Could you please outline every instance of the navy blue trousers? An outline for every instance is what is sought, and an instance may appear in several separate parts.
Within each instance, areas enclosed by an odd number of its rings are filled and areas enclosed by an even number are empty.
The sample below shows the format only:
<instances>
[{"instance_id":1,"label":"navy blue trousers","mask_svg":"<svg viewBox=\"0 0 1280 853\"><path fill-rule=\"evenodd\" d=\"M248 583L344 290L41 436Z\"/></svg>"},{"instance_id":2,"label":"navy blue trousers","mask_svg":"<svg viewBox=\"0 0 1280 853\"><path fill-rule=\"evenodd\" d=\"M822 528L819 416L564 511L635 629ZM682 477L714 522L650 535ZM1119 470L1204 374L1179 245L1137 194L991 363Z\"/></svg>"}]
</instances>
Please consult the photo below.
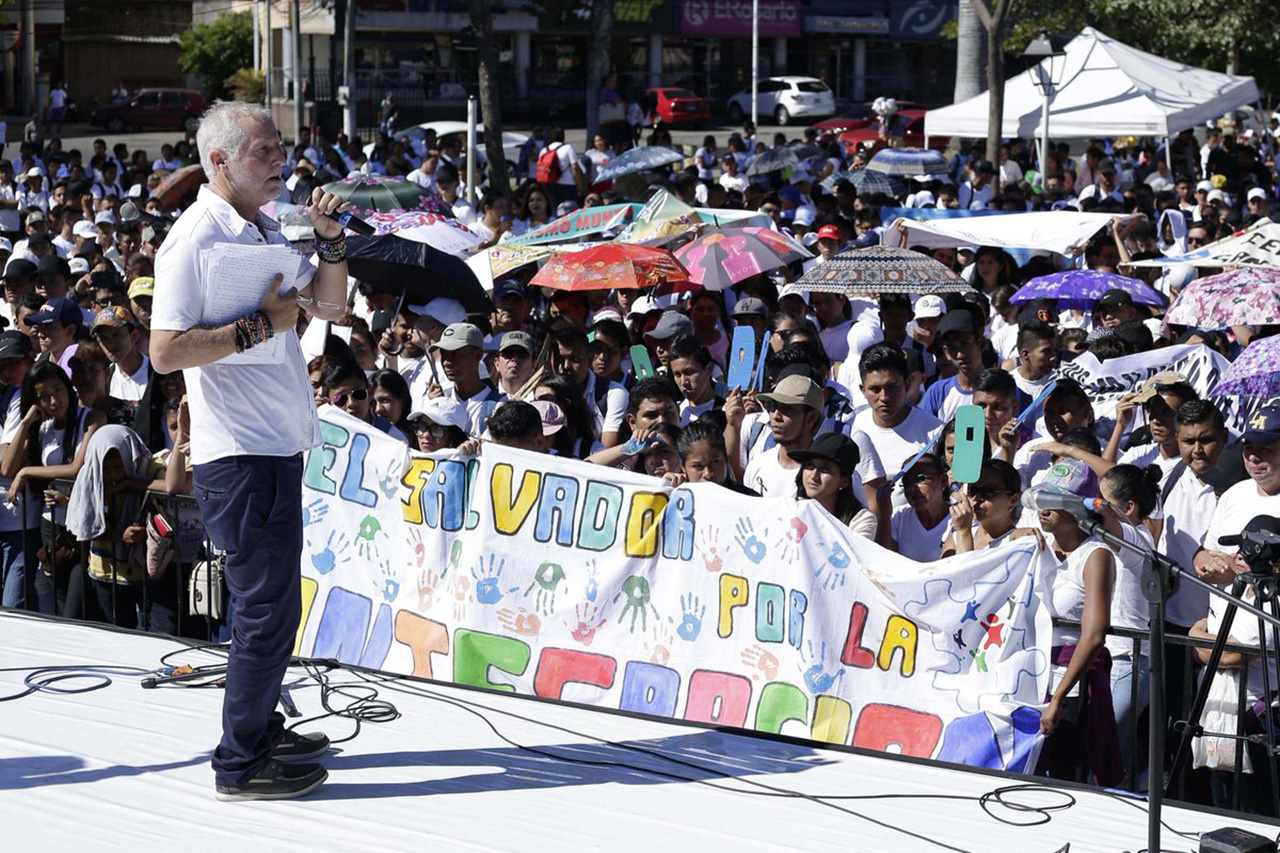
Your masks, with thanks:
<instances>
[{"instance_id":1,"label":"navy blue trousers","mask_svg":"<svg viewBox=\"0 0 1280 853\"><path fill-rule=\"evenodd\" d=\"M241 456L227 457L194 467L194 491L202 512L204 525L215 547L226 553L225 576L234 614L230 656L224 694L222 739L211 760L218 785L239 786L262 770L282 736L284 719L275 709L294 643L301 614L300 565L303 543L301 491L302 457Z\"/></svg>"}]
</instances>

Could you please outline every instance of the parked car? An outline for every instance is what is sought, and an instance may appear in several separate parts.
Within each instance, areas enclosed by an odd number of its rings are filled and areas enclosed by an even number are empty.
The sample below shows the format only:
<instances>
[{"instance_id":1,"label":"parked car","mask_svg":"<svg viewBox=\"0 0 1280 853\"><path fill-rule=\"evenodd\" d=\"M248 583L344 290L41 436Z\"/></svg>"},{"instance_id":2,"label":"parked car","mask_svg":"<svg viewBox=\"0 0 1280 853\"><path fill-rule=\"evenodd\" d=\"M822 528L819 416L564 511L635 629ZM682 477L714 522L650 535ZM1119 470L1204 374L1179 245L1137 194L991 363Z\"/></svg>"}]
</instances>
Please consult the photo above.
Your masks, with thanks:
<instances>
[{"instance_id":1,"label":"parked car","mask_svg":"<svg viewBox=\"0 0 1280 853\"><path fill-rule=\"evenodd\" d=\"M815 78L807 77L787 76L759 80L757 84L757 105L760 116L771 116L778 125L787 125L796 117L823 117L833 115L835 111L834 95L825 83ZM750 86L730 97L728 104L729 119L734 124L738 124L751 115L751 102Z\"/></svg>"},{"instance_id":2,"label":"parked car","mask_svg":"<svg viewBox=\"0 0 1280 853\"><path fill-rule=\"evenodd\" d=\"M416 130L435 130L438 142L443 142L450 137L457 135L461 137L464 147L467 133L467 123L459 121L435 121L422 124L396 132L396 138L406 137ZM507 163L509 171L514 169L519 159L520 150L529 137L526 133L504 132L502 136L504 158ZM485 146L484 127L482 123L477 125L477 145L479 152L479 163L483 165L487 164L487 156ZM371 155L374 147L374 143L367 143L364 149L366 155Z\"/></svg>"},{"instance_id":3,"label":"parked car","mask_svg":"<svg viewBox=\"0 0 1280 853\"><path fill-rule=\"evenodd\" d=\"M950 137L942 136L930 136L926 142L924 135L924 110L901 110L899 114L908 121L904 142L905 147L926 147L941 151L946 149L950 141ZM879 137L877 127L872 123L864 127L853 129L840 134L837 138L846 156L852 156L859 148L874 152L885 146Z\"/></svg>"},{"instance_id":4,"label":"parked car","mask_svg":"<svg viewBox=\"0 0 1280 853\"><path fill-rule=\"evenodd\" d=\"M89 118L89 123L113 133L119 133L129 128L152 129L176 129L195 134L201 116L208 106L202 95L194 90L166 88L145 88L139 90L127 101L100 106L94 109Z\"/></svg>"},{"instance_id":5,"label":"parked car","mask_svg":"<svg viewBox=\"0 0 1280 853\"><path fill-rule=\"evenodd\" d=\"M703 98L683 88L661 87L645 90L656 104L655 111L660 122L668 125L689 124L698 125L708 123L711 118L711 112L708 104Z\"/></svg>"},{"instance_id":6,"label":"parked car","mask_svg":"<svg viewBox=\"0 0 1280 853\"><path fill-rule=\"evenodd\" d=\"M872 101L853 105L844 115L832 117L816 123L812 126L821 134L830 133L837 135L849 130L868 126L875 120L876 116L872 108ZM898 100L898 104L900 111L920 110L924 109L923 105L915 102Z\"/></svg>"}]
</instances>

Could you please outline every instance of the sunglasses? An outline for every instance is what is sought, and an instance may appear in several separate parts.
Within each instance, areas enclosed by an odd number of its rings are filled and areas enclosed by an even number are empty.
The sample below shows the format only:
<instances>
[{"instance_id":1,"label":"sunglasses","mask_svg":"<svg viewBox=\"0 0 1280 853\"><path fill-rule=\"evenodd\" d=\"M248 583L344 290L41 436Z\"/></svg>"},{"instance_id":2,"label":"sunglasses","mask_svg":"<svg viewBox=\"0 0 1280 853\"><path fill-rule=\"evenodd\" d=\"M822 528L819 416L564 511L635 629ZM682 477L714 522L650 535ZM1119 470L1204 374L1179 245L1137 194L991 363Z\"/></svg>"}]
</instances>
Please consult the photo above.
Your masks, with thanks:
<instances>
[{"instance_id":1,"label":"sunglasses","mask_svg":"<svg viewBox=\"0 0 1280 853\"><path fill-rule=\"evenodd\" d=\"M413 431L419 435L428 435L437 440L444 440L448 435L449 427L437 424L424 420L417 420L413 426Z\"/></svg>"},{"instance_id":2,"label":"sunglasses","mask_svg":"<svg viewBox=\"0 0 1280 853\"><path fill-rule=\"evenodd\" d=\"M995 497L1002 494L1012 494L1009 490L1001 488L989 487L978 487L970 486L968 490L968 494L970 498L984 501L990 501Z\"/></svg>"},{"instance_id":3,"label":"sunglasses","mask_svg":"<svg viewBox=\"0 0 1280 853\"><path fill-rule=\"evenodd\" d=\"M919 473L921 474L909 475L903 478L904 485L919 485L942 475L939 473Z\"/></svg>"},{"instance_id":4,"label":"sunglasses","mask_svg":"<svg viewBox=\"0 0 1280 853\"><path fill-rule=\"evenodd\" d=\"M342 407L350 400L362 402L368 399L370 395L368 389L359 388L349 391L336 393L331 396L331 403L338 407Z\"/></svg>"}]
</instances>

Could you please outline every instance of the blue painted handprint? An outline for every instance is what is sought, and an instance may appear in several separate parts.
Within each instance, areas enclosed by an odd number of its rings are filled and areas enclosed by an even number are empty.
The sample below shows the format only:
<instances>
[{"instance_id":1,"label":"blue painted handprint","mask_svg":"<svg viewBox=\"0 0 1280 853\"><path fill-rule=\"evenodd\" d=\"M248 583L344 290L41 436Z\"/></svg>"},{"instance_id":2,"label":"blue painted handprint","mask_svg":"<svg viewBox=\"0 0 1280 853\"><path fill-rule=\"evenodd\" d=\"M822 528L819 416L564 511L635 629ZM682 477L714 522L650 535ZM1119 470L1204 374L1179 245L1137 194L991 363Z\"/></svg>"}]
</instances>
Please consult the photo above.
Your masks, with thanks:
<instances>
[{"instance_id":1,"label":"blue painted handprint","mask_svg":"<svg viewBox=\"0 0 1280 853\"><path fill-rule=\"evenodd\" d=\"M699 598L692 593L681 596L680 603L683 614L683 619L677 629L677 633L682 639L692 642L699 636L702 626L702 622L706 612L706 605L701 603Z\"/></svg>"},{"instance_id":2,"label":"blue painted handprint","mask_svg":"<svg viewBox=\"0 0 1280 853\"><path fill-rule=\"evenodd\" d=\"M832 544L832 548L827 560L814 571L814 576L820 579L823 588L827 590L833 590L843 587L846 582L846 575L845 570L850 564L850 556L838 542Z\"/></svg>"},{"instance_id":3,"label":"blue painted handprint","mask_svg":"<svg viewBox=\"0 0 1280 853\"><path fill-rule=\"evenodd\" d=\"M588 602L596 602L598 595L598 584L597 580L598 568L597 560L591 559L586 562L586 567L588 571L588 580L585 589L585 597Z\"/></svg>"},{"instance_id":4,"label":"blue painted handprint","mask_svg":"<svg viewBox=\"0 0 1280 853\"><path fill-rule=\"evenodd\" d=\"M311 560L314 568L322 575L332 572L338 565L350 562L351 556L347 553L350 548L350 543L344 535L331 530L324 549L311 555Z\"/></svg>"},{"instance_id":5,"label":"blue painted handprint","mask_svg":"<svg viewBox=\"0 0 1280 853\"><path fill-rule=\"evenodd\" d=\"M323 499L317 498L310 503L303 507L302 518L303 527L307 527L321 521L326 517L329 511L329 506Z\"/></svg>"},{"instance_id":6,"label":"blue painted handprint","mask_svg":"<svg viewBox=\"0 0 1280 853\"><path fill-rule=\"evenodd\" d=\"M811 639L807 644L808 650L807 658L815 662L804 672L804 680L810 692L816 694L829 691L843 675L845 671L843 667L833 672L828 672L827 653L827 645L825 641L821 642L819 654L815 656L813 643Z\"/></svg>"},{"instance_id":7,"label":"blue painted handprint","mask_svg":"<svg viewBox=\"0 0 1280 853\"><path fill-rule=\"evenodd\" d=\"M502 589L499 585L502 573L505 568L505 559L498 561L495 555L489 554L487 568L484 558L480 559L476 567L472 569L471 573L476 582L475 596L477 601L483 604L490 605L500 602L504 596L518 591L518 586Z\"/></svg>"},{"instance_id":8,"label":"blue painted handprint","mask_svg":"<svg viewBox=\"0 0 1280 853\"><path fill-rule=\"evenodd\" d=\"M737 521L735 540L746 556L753 563L758 564L762 562L767 552L767 548L764 542L755 535L754 524L750 518L744 517ZM767 535L768 532L766 528L761 535Z\"/></svg>"}]
</instances>

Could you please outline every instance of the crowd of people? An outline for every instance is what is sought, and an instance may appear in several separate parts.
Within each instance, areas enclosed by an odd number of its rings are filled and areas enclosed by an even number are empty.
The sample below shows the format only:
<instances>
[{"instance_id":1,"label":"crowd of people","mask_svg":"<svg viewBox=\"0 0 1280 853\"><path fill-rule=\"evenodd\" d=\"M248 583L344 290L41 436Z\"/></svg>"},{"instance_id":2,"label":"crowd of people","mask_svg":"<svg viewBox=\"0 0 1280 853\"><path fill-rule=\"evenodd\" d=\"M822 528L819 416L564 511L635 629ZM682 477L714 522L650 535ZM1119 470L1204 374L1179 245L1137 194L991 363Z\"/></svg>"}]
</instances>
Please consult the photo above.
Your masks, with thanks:
<instances>
[{"instance_id":1,"label":"crowd of people","mask_svg":"<svg viewBox=\"0 0 1280 853\"><path fill-rule=\"evenodd\" d=\"M1180 343L1200 343L1230 358L1275 328L1175 328L1120 288L1085 309L1011 300L1021 285L1069 265L1142 277L1171 295L1190 280L1128 265L1137 260L1180 254L1260 220L1275 197L1274 135L1181 134L1167 153L1143 140L1095 140L1075 159L1066 145L1054 146L1042 170L1015 139L989 159L981 144L963 141L945 173L920 176L901 197L859 193L845 173L865 168L870 151L852 153L808 128L801 140L759 138L750 124L720 147L714 137L648 185L702 207L757 211L815 256L719 291L553 290L530 285L536 264L517 268L492 284L492 313L470 314L451 297L410 304L353 279L347 311L307 365L316 404L336 406L418 451L481 452L487 441L644 473L672 484L712 483L745 495L816 502L857 534L922 564L1030 536L1059 563L1049 601L1056 618L1052 691L1042 718L1048 773L1114 784L1140 742L1147 696L1147 655L1109 631L1147 628L1139 562L1087 532L1069 511L1023 509L1022 493L1041 484L1106 502L1098 517L1112 533L1164 552L1205 580L1228 587L1244 567L1221 536L1238 532L1256 516L1280 516L1280 407L1266 407L1233 437L1220 408L1184 375L1156 375L1104 414L1082 385L1063 377L1041 398L1060 365L1088 351L1102 361ZM204 546L199 513L175 498L191 491L183 373L157 374L148 358L154 257L174 219L148 196L166 174L200 158L191 137L163 147L157 158L97 139L91 154L31 140L0 165L0 261L4 271L0 354L3 604L167 633L207 633L208 624L185 613L185 583ZM516 167L515 189L482 183L478 206L466 202L460 141L379 136L368 155L360 140L305 131L288 152L286 194L354 174L402 176L434 191L487 247L579 207L638 200L595 176L636 138L597 136L580 156L559 128L535 127ZM797 289L795 279L844 250L882 241L882 207L1111 211L1138 215L1095 236L1076 258L1033 256L1021 263L997 247L919 248L970 282L965 294L847 296ZM1167 603L1168 631L1205 639L1217 636L1223 608L1188 583ZM986 440L978 481L960 485L954 478L955 412L968 403L983 409ZM740 326L770 344L761 391L727 387L729 340ZM747 177L753 156L799 140L820 152L790 169ZM1258 659L1223 659L1245 670L1255 732L1267 707ZM1270 758L1256 757L1246 807L1268 810ZM1235 641L1257 645L1257 630L1244 618L1230 629ZM634 345L643 346L648 366L632 360ZM671 144L661 127L646 142ZM315 321L299 310L297 332Z\"/></svg>"}]
</instances>

